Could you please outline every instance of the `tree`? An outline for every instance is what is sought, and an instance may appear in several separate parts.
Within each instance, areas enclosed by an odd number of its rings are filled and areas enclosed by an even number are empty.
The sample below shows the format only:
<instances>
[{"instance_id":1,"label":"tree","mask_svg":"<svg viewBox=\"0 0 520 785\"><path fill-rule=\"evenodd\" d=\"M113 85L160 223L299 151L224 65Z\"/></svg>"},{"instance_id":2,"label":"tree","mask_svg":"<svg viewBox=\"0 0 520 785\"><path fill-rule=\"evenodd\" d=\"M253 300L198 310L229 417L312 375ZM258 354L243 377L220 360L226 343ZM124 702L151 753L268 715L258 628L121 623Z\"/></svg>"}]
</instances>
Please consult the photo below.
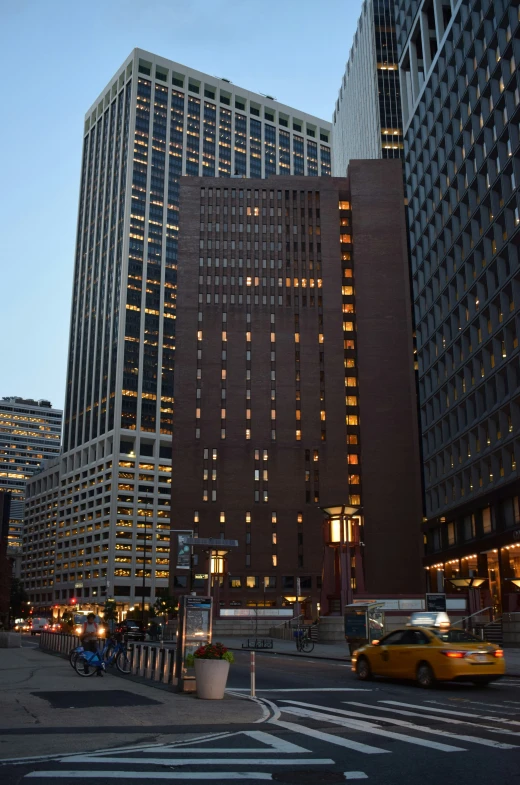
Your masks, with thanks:
<instances>
[{"instance_id":1,"label":"tree","mask_svg":"<svg viewBox=\"0 0 520 785\"><path fill-rule=\"evenodd\" d=\"M11 616L15 619L27 615L28 610L27 605L29 599L27 594L20 579L13 577L11 582L10 601Z\"/></svg>"},{"instance_id":2,"label":"tree","mask_svg":"<svg viewBox=\"0 0 520 785\"><path fill-rule=\"evenodd\" d=\"M167 616L174 613L177 608L177 599L166 593L158 597L155 602L153 607L154 611L157 616Z\"/></svg>"}]
</instances>

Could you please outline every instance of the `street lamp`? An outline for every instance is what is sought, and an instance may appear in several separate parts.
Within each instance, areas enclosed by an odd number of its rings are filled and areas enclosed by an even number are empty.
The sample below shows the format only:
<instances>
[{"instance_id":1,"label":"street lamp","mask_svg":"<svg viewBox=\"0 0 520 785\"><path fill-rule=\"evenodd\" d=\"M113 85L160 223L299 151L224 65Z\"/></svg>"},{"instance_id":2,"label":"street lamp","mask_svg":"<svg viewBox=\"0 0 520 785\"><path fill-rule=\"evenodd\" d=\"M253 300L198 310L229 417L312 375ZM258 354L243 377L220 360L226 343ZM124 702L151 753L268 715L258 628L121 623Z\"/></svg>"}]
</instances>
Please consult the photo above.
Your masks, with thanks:
<instances>
[{"instance_id":1,"label":"street lamp","mask_svg":"<svg viewBox=\"0 0 520 785\"><path fill-rule=\"evenodd\" d=\"M351 565L350 543L352 539L351 520L352 516L359 512L359 508L347 505L338 505L319 508L329 517L326 524L325 542L327 546L337 548L339 553L340 589L340 613L344 616L345 606L352 604Z\"/></svg>"},{"instance_id":2,"label":"street lamp","mask_svg":"<svg viewBox=\"0 0 520 785\"><path fill-rule=\"evenodd\" d=\"M484 584L487 579L485 578L471 577L466 578L462 578L448 579L449 582L454 586L458 588L480 588ZM520 581L519 581L517 585L520 585Z\"/></svg>"}]
</instances>

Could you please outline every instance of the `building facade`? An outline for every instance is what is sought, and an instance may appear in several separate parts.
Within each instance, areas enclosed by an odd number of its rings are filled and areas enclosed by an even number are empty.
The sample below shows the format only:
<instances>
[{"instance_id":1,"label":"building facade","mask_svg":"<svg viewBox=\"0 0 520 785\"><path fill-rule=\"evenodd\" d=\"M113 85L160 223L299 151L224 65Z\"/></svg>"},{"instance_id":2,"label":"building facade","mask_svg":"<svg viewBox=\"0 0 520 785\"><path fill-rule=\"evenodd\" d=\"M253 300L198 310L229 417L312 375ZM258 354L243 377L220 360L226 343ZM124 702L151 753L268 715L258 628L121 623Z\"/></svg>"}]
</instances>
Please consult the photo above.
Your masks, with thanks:
<instances>
[{"instance_id":1,"label":"building facade","mask_svg":"<svg viewBox=\"0 0 520 785\"><path fill-rule=\"evenodd\" d=\"M181 187L179 269L172 488L172 529L181 534L237 540L217 578L223 607L280 606L294 599L299 582L307 614L316 615L325 598L334 606L334 589L323 599L322 572L324 554L322 507L341 503L358 509L351 585L358 593L419 592L422 580L420 527L422 507L401 162L359 161L351 165L348 178L281 177L224 182L214 179L183 179ZM194 546L197 564L191 564L173 537L170 589L179 595L189 590L206 591L208 556Z\"/></svg>"},{"instance_id":2,"label":"building facade","mask_svg":"<svg viewBox=\"0 0 520 785\"><path fill-rule=\"evenodd\" d=\"M398 158L402 156L403 147L399 76L394 14L394 0L364 0L361 13L334 110L332 128L333 176L345 176L350 160L370 158Z\"/></svg>"},{"instance_id":3,"label":"building facade","mask_svg":"<svg viewBox=\"0 0 520 785\"><path fill-rule=\"evenodd\" d=\"M12 562L8 555L7 550L10 516L10 508L11 496L10 492L0 491L0 624L6 628L8 627L9 619L11 588L12 572Z\"/></svg>"},{"instance_id":4,"label":"building facade","mask_svg":"<svg viewBox=\"0 0 520 785\"><path fill-rule=\"evenodd\" d=\"M330 124L234 85L141 50L134 50L87 113L85 120L65 414L64 438L57 534L69 545L55 569L55 601L88 600L109 593L127 608L140 599L143 579L146 603L168 587L168 571L176 301L177 249L179 226L179 178L183 175L218 177L263 177L273 174L331 175ZM89 526L102 529L100 567L92 570L82 552L87 545Z\"/></svg>"},{"instance_id":5,"label":"building facade","mask_svg":"<svg viewBox=\"0 0 520 785\"><path fill-rule=\"evenodd\" d=\"M13 396L0 399L0 491L11 492L11 511L7 546L9 556L15 560L15 574L19 577L24 521L24 506L26 483L33 474L38 471L44 461L59 456L61 444L62 411L53 408L50 402L43 400L37 401Z\"/></svg>"},{"instance_id":6,"label":"building facade","mask_svg":"<svg viewBox=\"0 0 520 785\"><path fill-rule=\"evenodd\" d=\"M517 542L520 536L519 479L520 383L518 306L520 298L520 222L518 184L520 176L520 89L518 65L520 54L519 3L507 0L397 0L396 13L401 88L405 126L405 156L410 247L417 342L426 513L427 573L433 590L468 587L472 610L492 606L495 614L520 608L520 553Z\"/></svg>"},{"instance_id":7,"label":"building facade","mask_svg":"<svg viewBox=\"0 0 520 785\"><path fill-rule=\"evenodd\" d=\"M21 579L30 603L37 612L49 612L54 602L54 577L55 561L62 567L62 556L69 544L64 538L64 531L57 539L57 526L60 486L60 476L59 472L60 458L46 461L41 469L28 480L26 488L23 538ZM95 545L85 545L85 555L96 565ZM86 539L90 544L95 540L95 533ZM93 532L95 524L88 531ZM97 539L102 538L99 533Z\"/></svg>"}]
</instances>

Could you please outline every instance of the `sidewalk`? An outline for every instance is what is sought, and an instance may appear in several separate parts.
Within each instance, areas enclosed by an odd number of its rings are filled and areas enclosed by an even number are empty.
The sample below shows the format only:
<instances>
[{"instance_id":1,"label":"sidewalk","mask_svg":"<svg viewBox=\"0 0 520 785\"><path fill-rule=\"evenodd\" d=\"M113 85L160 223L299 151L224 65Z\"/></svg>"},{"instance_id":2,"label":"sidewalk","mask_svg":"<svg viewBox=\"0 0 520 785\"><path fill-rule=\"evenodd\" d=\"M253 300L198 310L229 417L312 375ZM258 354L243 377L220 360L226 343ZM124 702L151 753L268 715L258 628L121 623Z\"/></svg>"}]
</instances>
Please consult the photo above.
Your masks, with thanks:
<instances>
[{"instance_id":1,"label":"sidewalk","mask_svg":"<svg viewBox=\"0 0 520 785\"><path fill-rule=\"evenodd\" d=\"M260 653L301 657L308 659L337 660L349 662L351 659L347 645L341 642L326 644L316 643L314 649L311 653L303 653L296 651L295 642L273 639L273 649L260 649L254 650ZM504 651L506 663L506 673L510 676L520 677L520 648L506 648ZM247 635L238 637L223 637L218 639L229 649L236 650L249 651L249 649L242 649L242 644L248 641ZM254 640L254 634L248 638Z\"/></svg>"},{"instance_id":2,"label":"sidewalk","mask_svg":"<svg viewBox=\"0 0 520 785\"><path fill-rule=\"evenodd\" d=\"M0 714L0 759L96 749L144 742L171 741L190 730L195 735L202 725L204 732L226 730L231 723L251 724L262 718L262 710L257 703L228 695L223 701L200 701L193 695L177 694L165 689L159 689L107 673L103 678L78 676L66 659L50 655L32 647L23 647L19 649L0 649L0 693L2 697L2 710Z\"/></svg>"}]
</instances>

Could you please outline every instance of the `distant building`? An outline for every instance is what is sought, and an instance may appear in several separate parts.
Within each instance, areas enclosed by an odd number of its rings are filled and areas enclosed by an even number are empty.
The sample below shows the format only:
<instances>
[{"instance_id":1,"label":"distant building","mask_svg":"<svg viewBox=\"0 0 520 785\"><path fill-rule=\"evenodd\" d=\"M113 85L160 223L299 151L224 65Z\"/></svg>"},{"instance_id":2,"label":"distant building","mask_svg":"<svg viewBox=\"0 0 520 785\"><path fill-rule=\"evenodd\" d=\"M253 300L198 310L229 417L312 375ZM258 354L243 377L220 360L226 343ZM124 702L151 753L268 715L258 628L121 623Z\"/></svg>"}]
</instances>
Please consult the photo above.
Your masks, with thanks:
<instances>
[{"instance_id":1,"label":"distant building","mask_svg":"<svg viewBox=\"0 0 520 785\"><path fill-rule=\"evenodd\" d=\"M58 566L62 567L65 544L64 537L57 538L59 495L60 490L59 457L46 462L38 472L28 479L26 489L24 530L23 535L22 564L21 578L31 604L37 610L48 612L52 606L54 597L53 590L55 561ZM91 541L95 541L96 537L92 536ZM98 533L97 541L102 537ZM61 531L64 527L62 522Z\"/></svg>"},{"instance_id":2,"label":"distant building","mask_svg":"<svg viewBox=\"0 0 520 785\"><path fill-rule=\"evenodd\" d=\"M41 466L44 461L59 456L61 443L62 411L53 408L50 402L45 400L36 401L13 396L0 399L0 491L9 491L11 495L11 506L8 539L8 552L12 558L16 558L15 572L19 577L19 558L21 554L23 530L25 489L27 481Z\"/></svg>"},{"instance_id":3,"label":"distant building","mask_svg":"<svg viewBox=\"0 0 520 785\"><path fill-rule=\"evenodd\" d=\"M402 124L397 50L394 20L394 0L364 0L358 26L350 52L334 112L332 129L333 171L334 176L345 176L350 159L400 158L403 153Z\"/></svg>"},{"instance_id":4,"label":"distant building","mask_svg":"<svg viewBox=\"0 0 520 785\"><path fill-rule=\"evenodd\" d=\"M307 615L316 615L320 601L333 610L338 605L333 586L322 598L323 535L321 506L343 504L357 507L360 536L354 557L353 587L360 596L422 591L421 484L402 170L399 161L355 161L345 178L278 177L240 181L184 178L181 185L179 272L172 486L172 529L202 537L236 539L240 545L229 553L219 598L226 607L264 605L279 607L295 592L299 577ZM178 564L178 538L172 538L171 590L178 594L206 587L207 560L199 548L199 565L190 574L189 563Z\"/></svg>"},{"instance_id":5,"label":"distant building","mask_svg":"<svg viewBox=\"0 0 520 785\"><path fill-rule=\"evenodd\" d=\"M7 547L9 527L11 494L8 492L0 491L0 627L7 627L9 617L10 597L12 574L12 563L7 554Z\"/></svg>"}]
</instances>

